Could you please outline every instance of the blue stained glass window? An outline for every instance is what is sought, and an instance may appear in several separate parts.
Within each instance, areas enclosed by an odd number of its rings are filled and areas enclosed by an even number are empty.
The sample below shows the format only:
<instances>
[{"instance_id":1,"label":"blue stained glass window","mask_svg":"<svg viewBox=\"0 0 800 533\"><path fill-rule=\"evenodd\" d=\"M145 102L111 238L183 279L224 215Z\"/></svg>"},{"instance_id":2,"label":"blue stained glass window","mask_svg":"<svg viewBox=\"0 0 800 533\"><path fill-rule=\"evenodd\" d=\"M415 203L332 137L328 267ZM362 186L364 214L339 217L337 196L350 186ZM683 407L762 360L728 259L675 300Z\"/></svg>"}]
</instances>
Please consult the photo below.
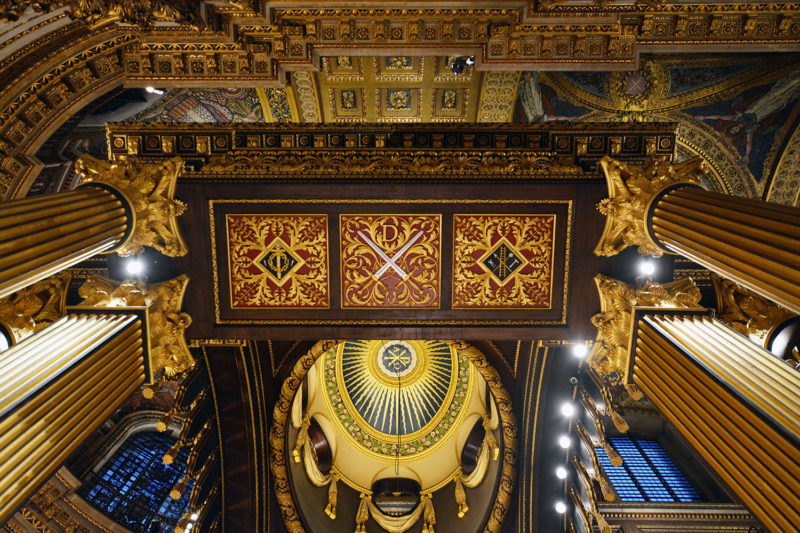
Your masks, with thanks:
<instances>
[{"instance_id":1,"label":"blue stained glass window","mask_svg":"<svg viewBox=\"0 0 800 533\"><path fill-rule=\"evenodd\" d=\"M179 500L172 500L168 494L185 473L189 449L183 448L170 466L162 462L163 455L177 441L168 434L153 432L140 432L131 435L97 472L91 472L79 490L80 495L93 506L121 525L136 533L171 533L188 508L191 484L187 486Z\"/></svg>"},{"instance_id":2,"label":"blue stained glass window","mask_svg":"<svg viewBox=\"0 0 800 533\"><path fill-rule=\"evenodd\" d=\"M701 502L701 496L657 442L652 440L625 438L610 438L609 442L623 459L623 464L618 467L612 465L608 456L603 448L596 448L598 460L600 464L617 493L621 501L636 502Z\"/></svg>"}]
</instances>

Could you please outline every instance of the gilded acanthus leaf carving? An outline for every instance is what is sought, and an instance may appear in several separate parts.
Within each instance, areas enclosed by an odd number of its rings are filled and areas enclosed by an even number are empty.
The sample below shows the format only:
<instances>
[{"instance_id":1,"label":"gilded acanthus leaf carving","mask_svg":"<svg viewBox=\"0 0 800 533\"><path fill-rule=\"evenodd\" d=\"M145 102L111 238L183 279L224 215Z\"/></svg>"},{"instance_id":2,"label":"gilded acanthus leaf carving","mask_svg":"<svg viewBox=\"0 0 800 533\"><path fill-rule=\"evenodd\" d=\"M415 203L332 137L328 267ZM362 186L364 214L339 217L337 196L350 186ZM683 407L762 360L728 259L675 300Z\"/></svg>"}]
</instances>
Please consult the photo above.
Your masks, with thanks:
<instances>
[{"instance_id":1,"label":"gilded acanthus leaf carving","mask_svg":"<svg viewBox=\"0 0 800 533\"><path fill-rule=\"evenodd\" d=\"M463 151L412 151L400 152L388 150L365 153L353 151L318 153L287 151L254 155L235 153L211 157L208 164L200 170L200 174L207 175L230 174L279 174L283 176L317 177L334 176L338 177L347 176L357 177L396 176L477 177L484 178L488 175L523 177L528 176L549 176L556 175L560 177L582 176L583 172L579 166L546 153L520 153L512 151L490 153Z\"/></svg>"},{"instance_id":2,"label":"gilded acanthus leaf carving","mask_svg":"<svg viewBox=\"0 0 800 533\"><path fill-rule=\"evenodd\" d=\"M711 279L716 292L717 308L716 318L726 323L727 325L758 343L763 344L769 332L775 327L796 315L790 311L743 287L730 280L722 278L716 274L712 274Z\"/></svg>"},{"instance_id":3,"label":"gilded acanthus leaf carving","mask_svg":"<svg viewBox=\"0 0 800 533\"><path fill-rule=\"evenodd\" d=\"M191 317L186 313L180 311L184 294L189 281L188 275L181 275L171 280L150 285L137 281L129 281L118 282L99 276L91 276L79 289L79 294L83 299L81 306L98 307L149 306L149 322L150 358L152 373L155 376L163 370L165 377L171 378L190 369L195 364L185 340L185 330L191 323Z\"/></svg>"},{"instance_id":4,"label":"gilded acanthus leaf carving","mask_svg":"<svg viewBox=\"0 0 800 533\"><path fill-rule=\"evenodd\" d=\"M682 163L672 163L662 160L651 160L644 166L639 167L605 157L598 163L606 178L610 198L602 200L598 205L598 210L606 216L605 228L600 240L594 251L595 255L612 256L630 246L638 246L639 253L656 257L662 256L664 252L653 240L647 228L647 209L651 200L667 188L682 183L698 184L706 169L706 163L697 157Z\"/></svg>"},{"instance_id":5,"label":"gilded acanthus leaf carving","mask_svg":"<svg viewBox=\"0 0 800 533\"><path fill-rule=\"evenodd\" d=\"M601 312L592 317L591 322L598 330L597 339L587 359L588 364L601 375L607 375L613 383L626 384L631 350L631 336L634 307L653 307L671 309L698 308L701 297L700 291L691 279L685 278L663 284L648 282L638 289L620 281L599 274L594 277L601 303Z\"/></svg>"},{"instance_id":6,"label":"gilded acanthus leaf carving","mask_svg":"<svg viewBox=\"0 0 800 533\"><path fill-rule=\"evenodd\" d=\"M11 295L0 300L0 323L13 337L13 341L17 343L53 322L65 314L66 293L72 277L68 272L60 272L51 277L24 288Z\"/></svg>"},{"instance_id":7,"label":"gilded acanthus leaf carving","mask_svg":"<svg viewBox=\"0 0 800 533\"><path fill-rule=\"evenodd\" d=\"M76 170L84 176L82 183L97 183L106 185L120 191L130 202L135 213L135 224L132 235L128 241L116 251L119 256L135 255L144 246L150 246L171 257L183 256L188 253L188 249L181 235L176 218L185 212L187 205L173 197L178 177L183 169L183 160L179 158L172 158L159 163L146 164L133 159L114 162L104 161L85 155L76 162Z\"/></svg>"},{"instance_id":8,"label":"gilded acanthus leaf carving","mask_svg":"<svg viewBox=\"0 0 800 533\"><path fill-rule=\"evenodd\" d=\"M7 22L19 19L28 7L38 12L46 12L66 6L71 18L92 24L102 19L115 19L127 24L135 24L145 28L150 28L159 22L177 23L199 29L205 28L206 23L202 13L202 3L198 0L0 0L0 22ZM241 7L242 2L223 0L225 4Z\"/></svg>"}]
</instances>

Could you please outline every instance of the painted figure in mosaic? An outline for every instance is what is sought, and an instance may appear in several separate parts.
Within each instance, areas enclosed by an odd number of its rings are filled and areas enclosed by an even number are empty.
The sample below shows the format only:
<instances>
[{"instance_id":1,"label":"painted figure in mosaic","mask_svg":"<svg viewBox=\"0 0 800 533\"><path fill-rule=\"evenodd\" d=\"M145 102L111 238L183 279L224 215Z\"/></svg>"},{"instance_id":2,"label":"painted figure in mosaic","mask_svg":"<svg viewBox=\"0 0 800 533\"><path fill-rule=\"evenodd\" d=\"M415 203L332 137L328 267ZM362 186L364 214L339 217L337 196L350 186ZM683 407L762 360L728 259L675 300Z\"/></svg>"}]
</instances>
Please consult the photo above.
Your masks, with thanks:
<instances>
[{"instance_id":1,"label":"painted figure in mosaic","mask_svg":"<svg viewBox=\"0 0 800 533\"><path fill-rule=\"evenodd\" d=\"M563 120L568 121L575 121L575 117L562 116L554 114L552 107L543 95L539 80L542 73L535 71L533 72L526 72L522 74L518 88L518 97L521 105L529 122L533 123Z\"/></svg>"},{"instance_id":2,"label":"painted figure in mosaic","mask_svg":"<svg viewBox=\"0 0 800 533\"><path fill-rule=\"evenodd\" d=\"M782 79L778 80L768 92L757 98L734 103L729 114L717 114L698 116L699 119L712 119L730 122L725 125L725 132L739 149L744 148L744 152L741 163L745 164L749 162L753 147L753 141L756 136L764 135L770 132L771 119L778 113L800 97L800 70L795 70Z\"/></svg>"}]
</instances>

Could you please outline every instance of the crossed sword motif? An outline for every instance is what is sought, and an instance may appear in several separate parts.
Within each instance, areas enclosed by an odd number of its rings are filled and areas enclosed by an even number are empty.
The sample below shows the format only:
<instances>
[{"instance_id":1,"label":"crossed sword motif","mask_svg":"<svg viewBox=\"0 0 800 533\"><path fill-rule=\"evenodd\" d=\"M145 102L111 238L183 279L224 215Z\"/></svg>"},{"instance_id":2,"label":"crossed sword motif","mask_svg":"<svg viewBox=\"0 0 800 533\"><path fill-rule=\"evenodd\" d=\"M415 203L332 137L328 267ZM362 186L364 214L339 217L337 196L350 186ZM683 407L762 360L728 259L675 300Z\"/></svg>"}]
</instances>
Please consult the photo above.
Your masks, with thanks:
<instances>
[{"instance_id":1,"label":"crossed sword motif","mask_svg":"<svg viewBox=\"0 0 800 533\"><path fill-rule=\"evenodd\" d=\"M386 263L377 271L372 275L377 281L391 267L404 281L409 275L395 262L401 258L416 241L423 235L423 231L419 231L408 240L391 258L376 244L366 235L360 229L357 233L365 243L377 253Z\"/></svg>"}]
</instances>

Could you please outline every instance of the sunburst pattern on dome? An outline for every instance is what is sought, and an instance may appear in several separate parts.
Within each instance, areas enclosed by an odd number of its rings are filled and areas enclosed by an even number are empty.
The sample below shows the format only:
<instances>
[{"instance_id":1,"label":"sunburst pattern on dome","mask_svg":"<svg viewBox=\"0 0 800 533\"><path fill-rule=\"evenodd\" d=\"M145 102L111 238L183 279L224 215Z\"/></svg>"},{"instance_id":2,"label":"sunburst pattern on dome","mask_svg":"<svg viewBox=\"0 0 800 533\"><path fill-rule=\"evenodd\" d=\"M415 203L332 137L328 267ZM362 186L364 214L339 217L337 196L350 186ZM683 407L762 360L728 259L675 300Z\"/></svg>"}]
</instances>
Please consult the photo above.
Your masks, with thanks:
<instances>
[{"instance_id":1,"label":"sunburst pattern on dome","mask_svg":"<svg viewBox=\"0 0 800 533\"><path fill-rule=\"evenodd\" d=\"M396 341L350 341L343 344L337 366L337 377L347 404L352 405L352 411L378 433L389 439L395 439L398 434L406 436L419 432L438 419L437 415L452 396L455 386L458 362L450 346L442 342Z\"/></svg>"}]
</instances>

